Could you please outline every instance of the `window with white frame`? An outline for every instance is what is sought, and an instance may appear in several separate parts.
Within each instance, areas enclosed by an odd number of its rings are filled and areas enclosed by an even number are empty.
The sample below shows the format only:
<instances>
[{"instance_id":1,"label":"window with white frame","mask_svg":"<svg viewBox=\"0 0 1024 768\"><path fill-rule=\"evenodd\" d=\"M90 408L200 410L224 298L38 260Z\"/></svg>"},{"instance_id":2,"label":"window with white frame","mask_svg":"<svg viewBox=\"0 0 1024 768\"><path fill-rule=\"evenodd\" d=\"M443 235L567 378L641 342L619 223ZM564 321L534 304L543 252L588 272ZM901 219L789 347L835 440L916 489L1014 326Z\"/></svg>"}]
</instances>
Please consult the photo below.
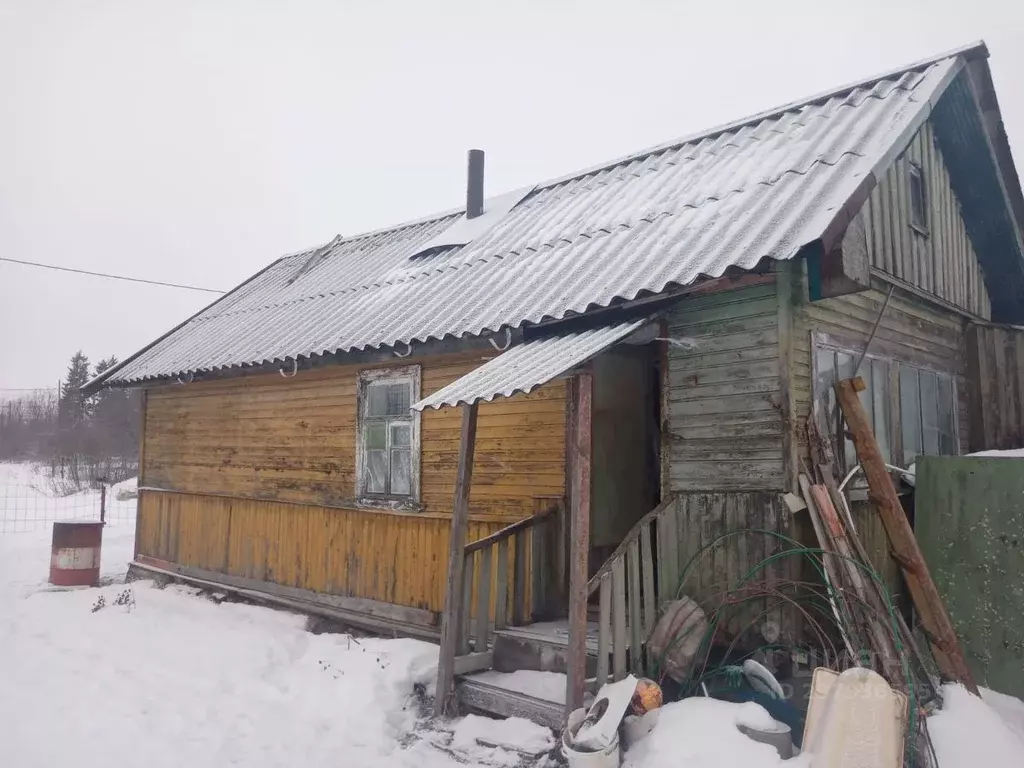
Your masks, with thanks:
<instances>
[{"instance_id":1,"label":"window with white frame","mask_svg":"<svg viewBox=\"0 0 1024 768\"><path fill-rule=\"evenodd\" d=\"M420 398L420 372L418 366L362 371L359 376L358 400L357 496L365 501L417 502L419 496L419 470L420 456L419 433L419 413L411 410L410 406Z\"/></svg>"},{"instance_id":2,"label":"window with white frame","mask_svg":"<svg viewBox=\"0 0 1024 768\"><path fill-rule=\"evenodd\" d=\"M859 395L872 426L885 462L905 467L914 462L919 455L954 455L959 453L957 435L957 395L955 378L950 374L932 371L919 366L869 355L865 357L858 372L867 387ZM816 340L814 363L814 397L837 448L837 459L846 470L856 465L856 454L852 441L845 437L846 430L833 388L835 381L853 376L859 353Z\"/></svg>"}]
</instances>

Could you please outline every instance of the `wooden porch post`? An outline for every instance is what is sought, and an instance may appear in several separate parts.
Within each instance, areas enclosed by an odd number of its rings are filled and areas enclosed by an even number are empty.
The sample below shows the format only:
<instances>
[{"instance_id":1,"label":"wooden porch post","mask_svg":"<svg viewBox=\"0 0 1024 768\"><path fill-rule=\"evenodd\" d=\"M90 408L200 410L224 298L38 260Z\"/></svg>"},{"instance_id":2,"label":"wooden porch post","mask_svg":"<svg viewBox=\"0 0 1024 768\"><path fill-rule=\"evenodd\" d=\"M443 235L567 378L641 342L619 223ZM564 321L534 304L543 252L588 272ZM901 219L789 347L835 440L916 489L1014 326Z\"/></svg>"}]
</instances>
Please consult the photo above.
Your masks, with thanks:
<instances>
[{"instance_id":1,"label":"wooden porch post","mask_svg":"<svg viewBox=\"0 0 1024 768\"><path fill-rule=\"evenodd\" d=\"M869 498L875 504L891 545L893 556L901 566L912 599L935 652L936 663L945 678L960 682L975 695L979 693L959 643L956 632L899 499L872 430L871 423L860 401L858 393L866 389L863 380L858 378L837 381L835 388L858 458L869 486Z\"/></svg>"},{"instance_id":2,"label":"wooden porch post","mask_svg":"<svg viewBox=\"0 0 1024 768\"><path fill-rule=\"evenodd\" d=\"M460 618L469 607L462 605L463 570L465 558L464 550L468 526L468 506L475 449L478 404L463 405L459 460L452 514L449 559L441 631L439 661L434 712L438 715L445 714L451 707L454 697L454 664L460 627Z\"/></svg>"},{"instance_id":3,"label":"wooden porch post","mask_svg":"<svg viewBox=\"0 0 1024 768\"><path fill-rule=\"evenodd\" d=\"M571 461L572 471L569 568L569 632L566 707L566 714L582 706L585 682L586 661L588 555L590 539L592 436L592 373L584 372L577 375L574 401L575 413L572 420Z\"/></svg>"}]
</instances>

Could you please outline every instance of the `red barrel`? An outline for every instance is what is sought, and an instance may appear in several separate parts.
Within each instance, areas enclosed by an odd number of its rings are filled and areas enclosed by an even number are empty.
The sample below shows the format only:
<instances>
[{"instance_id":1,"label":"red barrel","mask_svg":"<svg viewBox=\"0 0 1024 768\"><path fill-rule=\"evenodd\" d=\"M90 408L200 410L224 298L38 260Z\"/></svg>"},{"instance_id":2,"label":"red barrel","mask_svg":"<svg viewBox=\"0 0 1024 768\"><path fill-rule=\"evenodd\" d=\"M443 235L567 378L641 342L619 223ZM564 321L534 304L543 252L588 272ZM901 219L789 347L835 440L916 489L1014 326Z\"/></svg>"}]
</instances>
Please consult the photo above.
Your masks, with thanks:
<instances>
[{"instance_id":1,"label":"red barrel","mask_svg":"<svg viewBox=\"0 0 1024 768\"><path fill-rule=\"evenodd\" d=\"M99 579L103 523L98 521L65 521L53 523L52 550L49 583L60 586L95 586Z\"/></svg>"}]
</instances>

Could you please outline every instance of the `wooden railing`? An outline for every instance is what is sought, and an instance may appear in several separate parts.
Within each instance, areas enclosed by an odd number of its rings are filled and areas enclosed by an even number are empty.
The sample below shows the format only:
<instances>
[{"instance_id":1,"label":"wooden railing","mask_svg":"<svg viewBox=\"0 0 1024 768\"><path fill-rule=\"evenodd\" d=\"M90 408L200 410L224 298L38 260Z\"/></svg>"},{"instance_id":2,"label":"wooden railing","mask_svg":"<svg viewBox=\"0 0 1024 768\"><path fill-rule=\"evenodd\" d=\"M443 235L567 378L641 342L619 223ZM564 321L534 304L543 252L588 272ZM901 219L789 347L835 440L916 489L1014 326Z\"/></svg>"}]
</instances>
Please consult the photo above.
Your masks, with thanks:
<instances>
[{"instance_id":1,"label":"wooden railing","mask_svg":"<svg viewBox=\"0 0 1024 768\"><path fill-rule=\"evenodd\" d=\"M456 620L456 654L453 665L454 674L463 674L491 667L489 647L492 631L511 625L521 625L543 617L546 611L560 600L562 588L557 565L561 561L560 512L562 504L554 503L530 517L512 524L490 535L465 545L463 567L459 578L462 586L456 610L443 614L441 623ZM476 586L475 602L473 592L474 582Z\"/></svg>"},{"instance_id":2,"label":"wooden railing","mask_svg":"<svg viewBox=\"0 0 1024 768\"><path fill-rule=\"evenodd\" d=\"M639 674L643 672L643 649L656 624L662 601L672 599L678 577L676 517L676 500L672 496L640 519L609 558L588 582L588 596L599 593L598 646L596 686L623 679L629 671ZM659 552L670 557L660 557L653 547L656 539Z\"/></svg>"}]
</instances>

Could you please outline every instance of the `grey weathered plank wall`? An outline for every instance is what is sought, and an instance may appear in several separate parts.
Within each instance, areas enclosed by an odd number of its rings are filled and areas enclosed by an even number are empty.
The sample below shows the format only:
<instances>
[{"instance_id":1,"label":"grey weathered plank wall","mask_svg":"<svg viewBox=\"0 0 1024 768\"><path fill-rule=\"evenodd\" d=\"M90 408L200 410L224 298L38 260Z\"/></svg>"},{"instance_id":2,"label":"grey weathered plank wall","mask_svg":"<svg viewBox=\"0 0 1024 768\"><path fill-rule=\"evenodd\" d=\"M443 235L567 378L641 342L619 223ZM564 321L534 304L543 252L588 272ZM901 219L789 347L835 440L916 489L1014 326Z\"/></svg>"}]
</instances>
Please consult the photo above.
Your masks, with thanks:
<instances>
[{"instance_id":1,"label":"grey weathered plank wall","mask_svg":"<svg viewBox=\"0 0 1024 768\"><path fill-rule=\"evenodd\" d=\"M748 599L725 606L721 616L723 628L732 633L752 632L752 640L761 637L773 642L777 639L776 629L785 640L794 640L800 632L798 618L784 598L793 596L793 580L799 578L801 563L800 557L783 557L751 574L765 559L792 547L783 540L762 531L775 532L791 538L798 538L793 531L794 520L777 492L691 492L678 494L673 519L658 527L660 568L681 576L676 588L678 593L694 597L708 612L722 606L729 592L745 585L744 595L765 595L781 592L781 596ZM671 547L662 544L674 530L677 544ZM666 594L660 600L671 599L675 594Z\"/></svg>"},{"instance_id":2,"label":"grey weathered plank wall","mask_svg":"<svg viewBox=\"0 0 1024 768\"><path fill-rule=\"evenodd\" d=\"M682 300L668 317L669 336L682 344L669 345L667 430L664 449L668 455L668 490L746 490L781 489L783 481L782 418L780 395L778 300L775 284L766 284Z\"/></svg>"},{"instance_id":3,"label":"grey weathered plank wall","mask_svg":"<svg viewBox=\"0 0 1024 768\"><path fill-rule=\"evenodd\" d=\"M969 447L971 451L1018 448L1024 447L1024 329L972 324L967 333L967 372L970 420Z\"/></svg>"},{"instance_id":4,"label":"grey weathered plank wall","mask_svg":"<svg viewBox=\"0 0 1024 768\"><path fill-rule=\"evenodd\" d=\"M794 402L793 439L800 457L810 461L806 427L812 404L812 374L813 334L823 334L828 342L855 352L863 350L885 301L888 286L876 278L871 289L860 293L813 302L807 301L806 270L802 263L794 262L791 269L793 284L791 387ZM955 374L958 398L957 419L961 451L966 451L969 420L967 405L965 318L896 287L871 344L870 354L938 371ZM874 567L893 594L901 592L902 582L898 569L889 556L888 539L871 502L856 502L853 511L858 529ZM890 414L889 444L895 455L900 455L902 446L901 421L897 414ZM814 535L802 530L804 536Z\"/></svg>"},{"instance_id":5,"label":"grey weathered plank wall","mask_svg":"<svg viewBox=\"0 0 1024 768\"><path fill-rule=\"evenodd\" d=\"M905 152L884 175L859 214L864 226L851 227L851 231L863 231L871 266L984 319L991 319L991 303L978 259L968 235L960 208L930 124L925 124ZM923 172L928 223L926 235L911 227L909 167L915 163Z\"/></svg>"}]
</instances>

